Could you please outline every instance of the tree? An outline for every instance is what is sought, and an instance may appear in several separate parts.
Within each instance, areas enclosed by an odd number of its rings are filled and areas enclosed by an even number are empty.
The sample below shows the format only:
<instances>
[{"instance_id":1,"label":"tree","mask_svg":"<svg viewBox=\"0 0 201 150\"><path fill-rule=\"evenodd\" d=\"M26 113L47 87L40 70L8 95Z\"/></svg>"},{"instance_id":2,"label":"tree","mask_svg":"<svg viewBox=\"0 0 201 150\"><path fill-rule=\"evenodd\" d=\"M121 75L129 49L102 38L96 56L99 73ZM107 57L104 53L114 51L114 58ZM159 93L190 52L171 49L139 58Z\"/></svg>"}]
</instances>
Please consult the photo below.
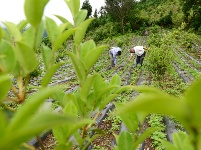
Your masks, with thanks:
<instances>
[{"instance_id":1,"label":"tree","mask_svg":"<svg viewBox=\"0 0 201 150\"><path fill-rule=\"evenodd\" d=\"M96 18L98 17L97 9L96 8L93 16Z\"/></svg>"},{"instance_id":2,"label":"tree","mask_svg":"<svg viewBox=\"0 0 201 150\"><path fill-rule=\"evenodd\" d=\"M133 7L135 6L136 2L135 0L106 0L106 4L105 8L108 14L115 20L120 22L122 30L123 35L124 33L124 28L126 21L126 20L128 17Z\"/></svg>"},{"instance_id":3,"label":"tree","mask_svg":"<svg viewBox=\"0 0 201 150\"><path fill-rule=\"evenodd\" d=\"M82 7L80 8L83 9L84 9L88 11L87 14L87 15L86 19L90 17L92 14L92 7L89 2L89 0L85 0L83 3Z\"/></svg>"},{"instance_id":4,"label":"tree","mask_svg":"<svg viewBox=\"0 0 201 150\"><path fill-rule=\"evenodd\" d=\"M186 22L195 29L197 30L201 25L201 1L199 0L181 0L181 3L183 7L182 9L185 16L185 18L184 18Z\"/></svg>"}]
</instances>

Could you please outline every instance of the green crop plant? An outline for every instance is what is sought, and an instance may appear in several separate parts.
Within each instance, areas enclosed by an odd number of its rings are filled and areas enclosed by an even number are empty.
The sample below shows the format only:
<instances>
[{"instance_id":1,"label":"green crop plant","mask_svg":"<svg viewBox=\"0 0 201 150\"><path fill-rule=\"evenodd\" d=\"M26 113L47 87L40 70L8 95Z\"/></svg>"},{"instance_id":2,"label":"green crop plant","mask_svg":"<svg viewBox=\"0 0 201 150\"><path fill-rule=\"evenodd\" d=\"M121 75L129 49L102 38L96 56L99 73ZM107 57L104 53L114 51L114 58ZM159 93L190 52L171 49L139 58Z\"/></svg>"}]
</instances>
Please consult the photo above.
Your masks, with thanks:
<instances>
[{"instance_id":1,"label":"green crop plant","mask_svg":"<svg viewBox=\"0 0 201 150\"><path fill-rule=\"evenodd\" d=\"M98 133L91 137L89 133L94 131L93 125L100 112L105 106L122 92L135 87L131 86L121 86L120 77L115 74L110 81L105 81L99 73L94 73L91 69L108 45L103 45L97 46L93 40L84 41L87 28L94 18L86 19L87 10L80 10L80 0L64 0L69 8L74 19L73 24L63 17L56 15L63 23L58 26L53 19L46 17L42 20L44 9L49 0L25 0L24 8L26 19L17 25L11 22L3 22L8 32L0 27L0 101L1 105L0 114L0 149L7 149L11 150L18 149L22 146L31 147L26 144L27 140L38 135L45 130L52 129L54 135L57 141L56 149L71 149L74 142L69 140L72 136L80 149L85 149L91 141L100 135ZM57 62L57 51L61 48L68 38L72 38L73 35L73 40L72 51L68 50L67 54L70 59L75 71L79 86L75 92L68 94L64 93L65 85L48 87L54 74L65 62ZM45 74L42 78L40 83L35 92L31 94L27 94L27 89L29 89L30 75L37 67L39 61L37 55L39 46L41 48L42 58L45 68ZM49 98L53 98L62 108L62 111L57 113L44 101ZM44 44L40 45L45 30L48 35L48 42L50 47ZM8 103L11 102L21 105L15 111ZM26 25L30 26L24 32L20 32ZM7 94L11 91L12 95ZM97 115L93 115L95 111ZM13 115L7 115L11 113ZM15 81L14 83L10 81Z\"/></svg>"},{"instance_id":2,"label":"green crop plant","mask_svg":"<svg viewBox=\"0 0 201 150\"><path fill-rule=\"evenodd\" d=\"M180 150L184 149L193 150L201 150L201 135L200 131L201 125L200 127L201 122L200 97L201 80L200 78L193 82L193 83L188 89L183 97L178 98L163 92L155 88L147 87L146 86L142 87L137 87L138 92L139 91L143 93L131 101L126 104L119 109L118 114L123 115L131 112L136 113L142 112L147 114L152 113L164 114L175 117L184 127L187 132L186 133L180 132L173 134L173 144L162 140L167 150Z\"/></svg>"}]
</instances>

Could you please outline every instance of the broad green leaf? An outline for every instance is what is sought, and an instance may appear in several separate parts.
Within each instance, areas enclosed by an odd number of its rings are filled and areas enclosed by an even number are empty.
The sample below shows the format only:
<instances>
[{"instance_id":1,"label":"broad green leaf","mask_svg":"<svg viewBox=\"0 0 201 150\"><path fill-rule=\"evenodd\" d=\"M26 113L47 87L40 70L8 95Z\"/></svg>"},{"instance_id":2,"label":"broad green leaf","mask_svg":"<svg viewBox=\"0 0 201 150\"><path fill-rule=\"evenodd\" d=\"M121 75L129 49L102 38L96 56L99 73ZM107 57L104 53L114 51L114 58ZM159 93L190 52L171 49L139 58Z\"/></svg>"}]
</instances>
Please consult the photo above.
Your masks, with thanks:
<instances>
[{"instance_id":1,"label":"broad green leaf","mask_svg":"<svg viewBox=\"0 0 201 150\"><path fill-rule=\"evenodd\" d=\"M100 92L101 90L102 92L102 88L103 89L108 85L110 85L105 81L104 80L101 76L100 74L97 74L94 81L94 86L93 87L94 91L94 95L97 96Z\"/></svg>"},{"instance_id":2,"label":"broad green leaf","mask_svg":"<svg viewBox=\"0 0 201 150\"><path fill-rule=\"evenodd\" d=\"M94 105L95 108L99 107L100 103L104 100L102 98L108 97L106 96L113 94L110 92L113 91L113 90L118 88L118 86L113 85L109 85L111 86L108 86L101 90L97 96L95 100L96 100L95 103L95 107ZM109 97L107 98L109 99L105 99L109 101L110 99L111 98L113 97ZM103 103L101 106L102 106L105 104Z\"/></svg>"},{"instance_id":3,"label":"broad green leaf","mask_svg":"<svg viewBox=\"0 0 201 150\"><path fill-rule=\"evenodd\" d=\"M193 126L195 126L199 128L201 127L201 110L199 106L200 106L201 102L201 93L199 89L201 89L201 79L196 80L192 85L191 85L186 93L186 96L185 96L187 104L188 104L191 110L190 114L189 114L191 118Z\"/></svg>"},{"instance_id":4,"label":"broad green leaf","mask_svg":"<svg viewBox=\"0 0 201 150\"><path fill-rule=\"evenodd\" d=\"M69 52L68 55L69 55L71 59L76 73L80 82L81 82L86 79L86 74L83 62L74 54Z\"/></svg>"},{"instance_id":5,"label":"broad green leaf","mask_svg":"<svg viewBox=\"0 0 201 150\"><path fill-rule=\"evenodd\" d=\"M82 85L79 90L80 90L80 95L81 99L85 102L87 101L87 98L92 87L95 75L91 76L88 76L84 82L83 81Z\"/></svg>"},{"instance_id":6,"label":"broad green leaf","mask_svg":"<svg viewBox=\"0 0 201 150\"><path fill-rule=\"evenodd\" d=\"M132 145L134 141L134 140L132 136L128 131L123 131L122 133L121 131L118 141L118 149L121 150L132 150Z\"/></svg>"},{"instance_id":7,"label":"broad green leaf","mask_svg":"<svg viewBox=\"0 0 201 150\"><path fill-rule=\"evenodd\" d=\"M79 112L78 112L81 117L85 117L86 109L87 109L86 104L83 100L81 100L79 93L77 95L76 93L75 104L77 107Z\"/></svg>"},{"instance_id":8,"label":"broad green leaf","mask_svg":"<svg viewBox=\"0 0 201 150\"><path fill-rule=\"evenodd\" d=\"M75 31L74 41L76 45L79 45L82 41L86 33L86 31L89 25L94 19L95 18L91 18L89 19L88 19L82 22L77 28L76 33Z\"/></svg>"},{"instance_id":9,"label":"broad green leaf","mask_svg":"<svg viewBox=\"0 0 201 150\"><path fill-rule=\"evenodd\" d=\"M90 71L91 67L95 64L99 57L105 49L107 47L103 46L100 46L94 49L88 53L85 60L84 61L85 67L88 73Z\"/></svg>"},{"instance_id":10,"label":"broad green leaf","mask_svg":"<svg viewBox=\"0 0 201 150\"><path fill-rule=\"evenodd\" d=\"M58 50L63 43L67 40L67 38L75 32L75 29L71 29L67 30L60 34L58 38L57 38L53 47L53 51L54 51Z\"/></svg>"},{"instance_id":11,"label":"broad green leaf","mask_svg":"<svg viewBox=\"0 0 201 150\"><path fill-rule=\"evenodd\" d=\"M140 111L148 113L157 113L171 115L172 115L179 118L177 119L181 119L183 120L188 113L188 109L187 109L186 105L183 100L177 98L157 90L153 88L140 87L136 87L137 90L146 91L146 92L141 94L133 100L129 102L122 107L119 111L120 114L130 112L136 112Z\"/></svg>"},{"instance_id":12,"label":"broad green leaf","mask_svg":"<svg viewBox=\"0 0 201 150\"><path fill-rule=\"evenodd\" d=\"M51 68L53 61L53 60L52 56L53 58L52 51L49 47L43 45L42 48L42 55L43 61L45 65L46 71L47 71Z\"/></svg>"},{"instance_id":13,"label":"broad green leaf","mask_svg":"<svg viewBox=\"0 0 201 150\"><path fill-rule=\"evenodd\" d=\"M120 117L121 118L123 122L126 126L130 132L135 133L138 127L139 121L136 113L134 112L127 112L129 113L121 114ZM117 109L117 110L122 107L123 104L118 104L116 103L115 105Z\"/></svg>"},{"instance_id":14,"label":"broad green leaf","mask_svg":"<svg viewBox=\"0 0 201 150\"><path fill-rule=\"evenodd\" d=\"M110 81L110 84L113 85L119 85L120 87L121 81L120 76L117 74L115 74Z\"/></svg>"},{"instance_id":15,"label":"broad green leaf","mask_svg":"<svg viewBox=\"0 0 201 150\"><path fill-rule=\"evenodd\" d=\"M38 109L41 104L49 97L52 96L55 91L57 91L58 88L56 87L52 88L44 88L40 90L40 91L35 94L31 95L25 102L20 109L16 114L9 124L8 128L11 132L18 129L18 127L19 127L23 128L28 121L30 120L33 115Z\"/></svg>"},{"instance_id":16,"label":"broad green leaf","mask_svg":"<svg viewBox=\"0 0 201 150\"><path fill-rule=\"evenodd\" d=\"M68 140L74 133L75 132L87 124L91 123L91 121L86 119L84 120L79 121L72 123L74 124L70 123L66 123L61 125L61 126L53 128L53 133L56 138L57 139L59 143L66 143L67 140L68 142Z\"/></svg>"},{"instance_id":17,"label":"broad green leaf","mask_svg":"<svg viewBox=\"0 0 201 150\"><path fill-rule=\"evenodd\" d=\"M59 62L59 63L52 65L49 69L48 71L47 69L47 71L41 82L42 87L47 87L49 83L50 82L52 77L57 70L63 63L64 62Z\"/></svg>"},{"instance_id":18,"label":"broad green leaf","mask_svg":"<svg viewBox=\"0 0 201 150\"><path fill-rule=\"evenodd\" d=\"M75 18L78 12L79 12L80 6L80 0L64 0L66 3L71 12L73 18Z\"/></svg>"},{"instance_id":19,"label":"broad green leaf","mask_svg":"<svg viewBox=\"0 0 201 150\"><path fill-rule=\"evenodd\" d=\"M0 142L3 142L3 145L7 146L8 149L11 149L17 145L19 146L19 145L25 141L27 141L31 138L32 138L36 135L40 134L41 132L45 130L50 129L53 127L59 126L64 123L69 122L75 122L75 118L69 117L71 116L66 116L54 113L50 113L44 112L45 113L38 114L35 116L31 116L29 117L30 121L22 126L19 128L11 132L8 132L8 133L5 138ZM1 144L0 148L2 146Z\"/></svg>"},{"instance_id":20,"label":"broad green leaf","mask_svg":"<svg viewBox=\"0 0 201 150\"><path fill-rule=\"evenodd\" d=\"M105 98L102 100L101 101L99 108L100 111L104 109L106 105L115 99L118 95L119 94L111 94L109 95Z\"/></svg>"},{"instance_id":21,"label":"broad green leaf","mask_svg":"<svg viewBox=\"0 0 201 150\"><path fill-rule=\"evenodd\" d=\"M8 75L0 75L0 102L6 97L11 87L11 77Z\"/></svg>"},{"instance_id":22,"label":"broad green leaf","mask_svg":"<svg viewBox=\"0 0 201 150\"><path fill-rule=\"evenodd\" d=\"M67 104L65 106L64 110L64 114L71 115L77 117L78 113L78 111L73 99L66 99L70 96L68 95L69 96L65 96L65 100L68 100Z\"/></svg>"},{"instance_id":23,"label":"broad green leaf","mask_svg":"<svg viewBox=\"0 0 201 150\"><path fill-rule=\"evenodd\" d=\"M3 70L7 73L10 73L13 69L16 63L16 60L14 52L12 47L7 41L3 40L0 43L0 65Z\"/></svg>"},{"instance_id":24,"label":"broad green leaf","mask_svg":"<svg viewBox=\"0 0 201 150\"><path fill-rule=\"evenodd\" d=\"M85 19L87 15L87 10L80 10L77 14L75 18L75 27L79 26L81 22L83 22Z\"/></svg>"},{"instance_id":25,"label":"broad green leaf","mask_svg":"<svg viewBox=\"0 0 201 150\"><path fill-rule=\"evenodd\" d=\"M108 85L108 86L104 88L100 91L99 92L99 93L96 99L98 100L99 99L104 96L110 95L112 90L117 89L118 89L119 86L113 85Z\"/></svg>"},{"instance_id":26,"label":"broad green leaf","mask_svg":"<svg viewBox=\"0 0 201 150\"><path fill-rule=\"evenodd\" d=\"M57 144L55 148L55 150L71 150L72 148L72 143L68 143L68 145L66 144Z\"/></svg>"},{"instance_id":27,"label":"broad green leaf","mask_svg":"<svg viewBox=\"0 0 201 150\"><path fill-rule=\"evenodd\" d=\"M26 43L26 45L29 45L32 49L33 47L34 51L37 51L37 49L41 41L44 31L44 24L42 21L40 25L39 25L37 29L32 26L30 26L30 27L26 29L27 30L23 32L22 39L21 41L24 43Z\"/></svg>"},{"instance_id":28,"label":"broad green leaf","mask_svg":"<svg viewBox=\"0 0 201 150\"><path fill-rule=\"evenodd\" d=\"M163 140L160 142L165 146L165 150L179 150L172 144L173 143Z\"/></svg>"},{"instance_id":29,"label":"broad green leaf","mask_svg":"<svg viewBox=\"0 0 201 150\"><path fill-rule=\"evenodd\" d=\"M2 38L9 41L11 40L12 35L10 35L6 29L0 27L1 31L0 29L1 35L2 37L0 38ZM1 40L0 39L0 41L1 41Z\"/></svg>"},{"instance_id":30,"label":"broad green leaf","mask_svg":"<svg viewBox=\"0 0 201 150\"><path fill-rule=\"evenodd\" d=\"M152 134L156 131L161 129L157 127L150 127L148 128L138 137L137 142L136 140L133 144L133 148L131 149L137 149L139 145L140 144Z\"/></svg>"},{"instance_id":31,"label":"broad green leaf","mask_svg":"<svg viewBox=\"0 0 201 150\"><path fill-rule=\"evenodd\" d=\"M23 76L25 76L30 73L36 68L37 64L37 60L36 55L33 49L32 49L23 43L19 42L16 43L15 54L18 62L19 62L21 67L23 71Z\"/></svg>"},{"instance_id":32,"label":"broad green leaf","mask_svg":"<svg viewBox=\"0 0 201 150\"><path fill-rule=\"evenodd\" d=\"M68 23L64 23L60 24L58 28L59 28L59 32L60 34L64 32L65 30L69 29L69 28L71 25L69 22Z\"/></svg>"},{"instance_id":33,"label":"broad green leaf","mask_svg":"<svg viewBox=\"0 0 201 150\"><path fill-rule=\"evenodd\" d=\"M72 23L70 23L67 19L63 17L58 15L53 15L56 17L63 23L68 23L69 24L68 29L74 28L73 27Z\"/></svg>"},{"instance_id":34,"label":"broad green leaf","mask_svg":"<svg viewBox=\"0 0 201 150\"><path fill-rule=\"evenodd\" d=\"M55 21L52 19L48 17L45 18L46 28L47 32L50 40L52 44L53 47L55 43L55 42L59 36L59 29Z\"/></svg>"},{"instance_id":35,"label":"broad green leaf","mask_svg":"<svg viewBox=\"0 0 201 150\"><path fill-rule=\"evenodd\" d=\"M63 124L62 126L58 127L54 127L53 130L53 134L56 139L59 145L60 144L65 144L67 139L66 136L67 138L67 134L70 129L71 131L72 125L68 127L70 128L65 128Z\"/></svg>"},{"instance_id":36,"label":"broad green leaf","mask_svg":"<svg viewBox=\"0 0 201 150\"><path fill-rule=\"evenodd\" d=\"M186 149L191 150L193 150L194 149L192 145L191 144L190 140L189 135L188 135L185 133L180 131L173 134L173 142L176 148L180 150Z\"/></svg>"},{"instance_id":37,"label":"broad green leaf","mask_svg":"<svg viewBox=\"0 0 201 150\"><path fill-rule=\"evenodd\" d=\"M21 31L27 26L28 22L28 20L22 20L24 21L20 21L17 25L17 26L19 30L20 31Z\"/></svg>"},{"instance_id":38,"label":"broad green leaf","mask_svg":"<svg viewBox=\"0 0 201 150\"><path fill-rule=\"evenodd\" d=\"M7 123L8 120L6 118L5 112L4 114L2 110L0 110L0 119L1 117L0 126L0 132L1 130L0 135L0 140L5 134L6 128L8 121ZM0 85L1 87L1 82Z\"/></svg>"},{"instance_id":39,"label":"broad green leaf","mask_svg":"<svg viewBox=\"0 0 201 150\"><path fill-rule=\"evenodd\" d=\"M44 9L49 0L25 0L24 7L24 9L25 15L27 19L30 23L30 24L36 28L37 27L38 27L41 21L43 15Z\"/></svg>"},{"instance_id":40,"label":"broad green leaf","mask_svg":"<svg viewBox=\"0 0 201 150\"><path fill-rule=\"evenodd\" d=\"M9 22L3 22L3 23L6 27L11 35L14 39L16 41L22 40L21 39L21 35L20 31L17 26L13 23Z\"/></svg>"},{"instance_id":41,"label":"broad green leaf","mask_svg":"<svg viewBox=\"0 0 201 150\"><path fill-rule=\"evenodd\" d=\"M81 45L80 51L82 60L84 60L89 52L94 49L95 49L96 45L94 41L93 40L89 40L87 41L82 44Z\"/></svg>"}]
</instances>

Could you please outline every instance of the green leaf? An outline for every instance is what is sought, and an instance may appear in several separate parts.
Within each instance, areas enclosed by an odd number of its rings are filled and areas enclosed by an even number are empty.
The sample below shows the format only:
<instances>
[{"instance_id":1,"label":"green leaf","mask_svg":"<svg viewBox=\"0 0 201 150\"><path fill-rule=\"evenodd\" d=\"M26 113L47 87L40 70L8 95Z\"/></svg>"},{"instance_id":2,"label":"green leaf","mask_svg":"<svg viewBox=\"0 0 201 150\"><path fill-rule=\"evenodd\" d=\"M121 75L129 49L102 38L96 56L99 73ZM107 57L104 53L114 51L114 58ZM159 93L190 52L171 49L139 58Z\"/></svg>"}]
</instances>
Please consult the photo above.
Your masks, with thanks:
<instances>
[{"instance_id":1,"label":"green leaf","mask_svg":"<svg viewBox=\"0 0 201 150\"><path fill-rule=\"evenodd\" d=\"M66 123L61 125L61 126L53 128L53 133L56 138L59 142L60 143L65 143L75 132L87 124L91 123L92 121L85 119L86 120L83 120L79 121L73 123L75 124L70 123Z\"/></svg>"},{"instance_id":2,"label":"green leaf","mask_svg":"<svg viewBox=\"0 0 201 150\"><path fill-rule=\"evenodd\" d=\"M193 126L195 126L199 128L201 127L201 111L199 106L200 102L201 92L200 93L201 85L201 79L197 79L196 81L192 83L192 84L189 88L186 93L185 99L189 107L190 111L191 114L190 114Z\"/></svg>"},{"instance_id":3,"label":"green leaf","mask_svg":"<svg viewBox=\"0 0 201 150\"><path fill-rule=\"evenodd\" d=\"M193 150L194 149L191 143L189 135L188 135L185 133L180 131L173 134L173 142L176 148L180 150L186 149L191 150Z\"/></svg>"},{"instance_id":4,"label":"green leaf","mask_svg":"<svg viewBox=\"0 0 201 150\"><path fill-rule=\"evenodd\" d=\"M110 84L104 80L100 74L97 74L95 78L93 87L94 91L95 98L100 92L101 91L108 85Z\"/></svg>"},{"instance_id":5,"label":"green leaf","mask_svg":"<svg viewBox=\"0 0 201 150\"><path fill-rule=\"evenodd\" d=\"M70 57L72 61L74 68L80 82L84 81L86 78L86 74L84 65L82 61L74 54L70 52L68 53L67 53Z\"/></svg>"},{"instance_id":6,"label":"green leaf","mask_svg":"<svg viewBox=\"0 0 201 150\"><path fill-rule=\"evenodd\" d=\"M49 70L52 65L53 61L52 54L52 50L48 47L43 45L42 48L42 55L43 61L45 65L46 71Z\"/></svg>"},{"instance_id":7,"label":"green leaf","mask_svg":"<svg viewBox=\"0 0 201 150\"><path fill-rule=\"evenodd\" d=\"M99 57L105 49L107 47L103 46L100 46L94 49L88 53L85 60L84 61L85 67L88 73L90 71L91 67L95 64Z\"/></svg>"},{"instance_id":8,"label":"green leaf","mask_svg":"<svg viewBox=\"0 0 201 150\"><path fill-rule=\"evenodd\" d=\"M78 27L75 33L74 40L75 44L78 45L81 43L86 33L86 31L89 25L94 19L95 18L92 18L88 19L82 22Z\"/></svg>"},{"instance_id":9,"label":"green leaf","mask_svg":"<svg viewBox=\"0 0 201 150\"><path fill-rule=\"evenodd\" d=\"M97 47L96 46L96 45L94 41L93 40L89 40L81 44L81 49L80 47L81 50L80 51L82 60L85 60L88 53Z\"/></svg>"},{"instance_id":10,"label":"green leaf","mask_svg":"<svg viewBox=\"0 0 201 150\"><path fill-rule=\"evenodd\" d=\"M8 121L6 117L5 112L4 114L2 110L0 110L0 119L1 117L0 126L0 132L1 130L0 135L0 140L3 136L4 137L6 129L6 128ZM1 87L1 82L0 85Z\"/></svg>"},{"instance_id":11,"label":"green leaf","mask_svg":"<svg viewBox=\"0 0 201 150\"><path fill-rule=\"evenodd\" d=\"M177 98L157 90L153 88L147 87L136 87L137 90L146 91L146 92L141 94L133 100L124 105L119 111L119 114L131 112L136 112L140 111L148 113L158 113L163 114L172 115L178 118L183 120L188 113L188 111L186 105L183 100Z\"/></svg>"},{"instance_id":12,"label":"green leaf","mask_svg":"<svg viewBox=\"0 0 201 150\"><path fill-rule=\"evenodd\" d=\"M85 19L87 15L87 10L80 10L77 14L75 18L75 27L79 26L81 22L83 22Z\"/></svg>"},{"instance_id":13,"label":"green leaf","mask_svg":"<svg viewBox=\"0 0 201 150\"><path fill-rule=\"evenodd\" d=\"M157 127L150 127L148 128L138 137L137 142L136 140L133 144L133 148L131 149L137 149L139 145L140 144L147 138L156 131L161 129Z\"/></svg>"},{"instance_id":14,"label":"green leaf","mask_svg":"<svg viewBox=\"0 0 201 150\"><path fill-rule=\"evenodd\" d=\"M36 68L37 64L37 60L34 50L29 47L23 43L19 42L16 43L15 53L17 60L20 64L21 68L23 71L23 76L25 76L30 73Z\"/></svg>"},{"instance_id":15,"label":"green leaf","mask_svg":"<svg viewBox=\"0 0 201 150\"><path fill-rule=\"evenodd\" d=\"M25 102L20 109L16 114L9 124L8 128L11 132L18 129L19 127L22 128L25 126L28 121L32 118L33 114L37 111L39 107L48 97L52 96L55 91L59 89L55 87L53 88L44 88L40 90L40 91L35 94L31 95Z\"/></svg>"},{"instance_id":16,"label":"green leaf","mask_svg":"<svg viewBox=\"0 0 201 150\"><path fill-rule=\"evenodd\" d=\"M111 91L113 91L113 90L118 88L118 86L112 85L106 87L100 91L96 98L95 105L94 107L96 108L100 106L99 105L102 107L104 104L104 102L101 106L100 103L102 102L104 98L108 96L111 95ZM113 96L109 97L108 97L108 99L105 99L108 101L112 99L109 99L113 97Z\"/></svg>"},{"instance_id":17,"label":"green leaf","mask_svg":"<svg viewBox=\"0 0 201 150\"><path fill-rule=\"evenodd\" d=\"M103 110L107 104L114 100L118 95L119 94L110 94L110 95L103 99L101 101L99 108L99 110Z\"/></svg>"},{"instance_id":18,"label":"green leaf","mask_svg":"<svg viewBox=\"0 0 201 150\"><path fill-rule=\"evenodd\" d=\"M27 19L30 23L30 24L36 28L37 27L38 27L41 21L43 15L44 9L49 0L25 0L24 7L24 9L25 15Z\"/></svg>"},{"instance_id":19,"label":"green leaf","mask_svg":"<svg viewBox=\"0 0 201 150\"><path fill-rule=\"evenodd\" d=\"M55 150L65 150L63 149L67 150L71 150L72 148L72 143L68 143L68 145L66 144L57 144L55 148Z\"/></svg>"},{"instance_id":20,"label":"green leaf","mask_svg":"<svg viewBox=\"0 0 201 150\"><path fill-rule=\"evenodd\" d=\"M71 29L67 30L60 34L58 38L57 38L53 47L53 51L54 51L58 50L63 43L67 40L67 38L75 32L75 29Z\"/></svg>"},{"instance_id":21,"label":"green leaf","mask_svg":"<svg viewBox=\"0 0 201 150\"><path fill-rule=\"evenodd\" d=\"M55 42L59 36L59 29L55 21L52 19L48 17L45 18L46 28L47 32L50 40L52 44L53 47L55 43Z\"/></svg>"},{"instance_id":22,"label":"green leaf","mask_svg":"<svg viewBox=\"0 0 201 150\"><path fill-rule=\"evenodd\" d=\"M75 17L79 11L80 7L80 0L65 0L65 1L71 12L73 18L75 18Z\"/></svg>"},{"instance_id":23,"label":"green leaf","mask_svg":"<svg viewBox=\"0 0 201 150\"><path fill-rule=\"evenodd\" d=\"M22 20L24 21L20 21L17 25L17 26L19 30L20 31L21 31L27 26L28 22L28 20Z\"/></svg>"},{"instance_id":24,"label":"green leaf","mask_svg":"<svg viewBox=\"0 0 201 150\"><path fill-rule=\"evenodd\" d=\"M77 117L78 113L78 110L74 101L76 101L70 97L71 98L71 99L68 99L66 98L70 98L68 97L71 96L71 95L66 95L64 98L67 102L67 104L65 106L64 110L64 114L72 115L73 116Z\"/></svg>"},{"instance_id":25,"label":"green leaf","mask_svg":"<svg viewBox=\"0 0 201 150\"><path fill-rule=\"evenodd\" d=\"M134 140L131 134L127 131L123 131L122 133L121 131L118 141L118 149L121 150L132 150L132 144L134 141Z\"/></svg>"},{"instance_id":26,"label":"green leaf","mask_svg":"<svg viewBox=\"0 0 201 150\"><path fill-rule=\"evenodd\" d=\"M7 73L13 72L12 71L16 63L16 60L14 52L12 47L7 41L3 40L0 43L0 65L3 70Z\"/></svg>"},{"instance_id":27,"label":"green leaf","mask_svg":"<svg viewBox=\"0 0 201 150\"><path fill-rule=\"evenodd\" d=\"M23 32L22 39L21 41L24 43L26 43L26 45L28 45L36 51L37 50L44 32L44 24L42 21L41 23L38 27L37 29L32 26L31 25L28 29L27 27L27 30Z\"/></svg>"},{"instance_id":28,"label":"green leaf","mask_svg":"<svg viewBox=\"0 0 201 150\"><path fill-rule=\"evenodd\" d=\"M172 144L173 143L163 140L161 142L165 147L166 150L179 150Z\"/></svg>"},{"instance_id":29,"label":"green leaf","mask_svg":"<svg viewBox=\"0 0 201 150\"><path fill-rule=\"evenodd\" d=\"M70 25L68 25L68 29L74 28L73 27L72 23L70 23L67 19L63 17L58 15L53 15L56 17L63 23L66 23Z\"/></svg>"},{"instance_id":30,"label":"green leaf","mask_svg":"<svg viewBox=\"0 0 201 150\"><path fill-rule=\"evenodd\" d=\"M52 77L57 70L63 63L64 62L59 62L59 63L52 65L46 73L44 77L43 78L41 83L42 87L47 87L49 83L50 82Z\"/></svg>"},{"instance_id":31,"label":"green leaf","mask_svg":"<svg viewBox=\"0 0 201 150\"><path fill-rule=\"evenodd\" d=\"M120 87L121 81L120 77L117 73L111 78L110 83L112 85L119 85Z\"/></svg>"},{"instance_id":32,"label":"green leaf","mask_svg":"<svg viewBox=\"0 0 201 150\"><path fill-rule=\"evenodd\" d=\"M14 147L18 146L25 141L29 140L29 139L34 137L34 136L39 134L43 131L49 129L50 129L53 127L59 126L64 123L69 122L75 122L75 118L69 117L71 116L66 116L54 113L50 113L44 112L45 113L38 114L35 116L30 116L30 121L26 124L23 126L18 127L17 129L11 132L8 132L5 138L3 138L3 145L0 146L0 147L5 145L6 148L11 149Z\"/></svg>"},{"instance_id":33,"label":"green leaf","mask_svg":"<svg viewBox=\"0 0 201 150\"><path fill-rule=\"evenodd\" d=\"M11 85L11 77L8 75L0 75L0 102L7 96L9 89L10 91Z\"/></svg>"},{"instance_id":34,"label":"green leaf","mask_svg":"<svg viewBox=\"0 0 201 150\"><path fill-rule=\"evenodd\" d=\"M91 76L88 76L86 80L82 83L82 85L79 90L80 90L80 95L81 99L85 102L87 101L87 98L92 87L95 75Z\"/></svg>"},{"instance_id":35,"label":"green leaf","mask_svg":"<svg viewBox=\"0 0 201 150\"><path fill-rule=\"evenodd\" d=\"M121 118L123 122L126 126L130 132L135 133L138 127L139 121L136 113L134 112L127 112L129 113L121 114L120 117ZM123 104L118 104L116 103L115 105L117 109L117 110L122 107Z\"/></svg>"},{"instance_id":36,"label":"green leaf","mask_svg":"<svg viewBox=\"0 0 201 150\"><path fill-rule=\"evenodd\" d=\"M14 37L14 40L17 41L21 40L21 35L20 31L17 26L13 23L9 22L4 22L3 24L5 25L12 37Z\"/></svg>"}]
</instances>

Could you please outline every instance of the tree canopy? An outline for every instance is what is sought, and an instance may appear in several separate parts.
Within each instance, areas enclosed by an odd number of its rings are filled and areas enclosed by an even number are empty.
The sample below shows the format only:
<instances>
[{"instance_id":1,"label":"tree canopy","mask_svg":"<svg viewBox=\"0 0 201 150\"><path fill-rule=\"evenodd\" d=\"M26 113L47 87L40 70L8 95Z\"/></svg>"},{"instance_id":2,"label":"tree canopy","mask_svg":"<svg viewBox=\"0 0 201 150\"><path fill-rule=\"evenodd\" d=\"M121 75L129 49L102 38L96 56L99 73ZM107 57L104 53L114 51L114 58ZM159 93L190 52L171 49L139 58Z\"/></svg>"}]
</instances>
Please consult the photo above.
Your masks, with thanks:
<instances>
[{"instance_id":1,"label":"tree canopy","mask_svg":"<svg viewBox=\"0 0 201 150\"><path fill-rule=\"evenodd\" d=\"M115 20L121 23L122 31L123 34L124 32L125 20L127 19L131 11L135 5L136 3L136 1L132 0L106 0L105 2L106 4L105 8L108 14Z\"/></svg>"},{"instance_id":2,"label":"tree canopy","mask_svg":"<svg viewBox=\"0 0 201 150\"><path fill-rule=\"evenodd\" d=\"M80 8L83 9L87 10L87 18L89 18L92 14L92 7L90 3L89 4L89 0L85 0L83 3L82 7Z\"/></svg>"}]
</instances>

